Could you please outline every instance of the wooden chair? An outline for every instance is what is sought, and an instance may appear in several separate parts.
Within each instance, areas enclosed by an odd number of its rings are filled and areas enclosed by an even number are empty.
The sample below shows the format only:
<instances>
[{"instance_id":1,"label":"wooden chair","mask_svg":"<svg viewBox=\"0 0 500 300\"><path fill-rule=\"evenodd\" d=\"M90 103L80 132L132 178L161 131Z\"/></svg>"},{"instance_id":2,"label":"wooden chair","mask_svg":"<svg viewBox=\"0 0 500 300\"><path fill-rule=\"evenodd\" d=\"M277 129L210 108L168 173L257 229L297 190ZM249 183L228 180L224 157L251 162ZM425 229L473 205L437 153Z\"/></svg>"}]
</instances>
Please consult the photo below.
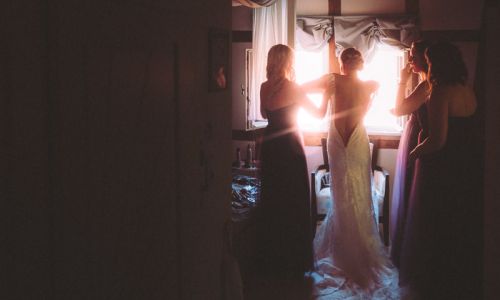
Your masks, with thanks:
<instances>
[{"instance_id":1,"label":"wooden chair","mask_svg":"<svg viewBox=\"0 0 500 300\"><path fill-rule=\"evenodd\" d=\"M330 173L328 161L328 155L326 145L326 138L321 139L323 158L323 164L318 167L315 171L311 173L311 206L313 229L313 235L315 235L316 229L316 224L324 219L328 210L331 208L330 179ZM375 208L378 218L378 222L382 227L381 237L387 247L389 244L389 196L390 192L389 177L389 173L380 166L373 165L373 180L372 195L376 198L375 202L378 204ZM372 148L374 153L378 149Z\"/></svg>"}]
</instances>

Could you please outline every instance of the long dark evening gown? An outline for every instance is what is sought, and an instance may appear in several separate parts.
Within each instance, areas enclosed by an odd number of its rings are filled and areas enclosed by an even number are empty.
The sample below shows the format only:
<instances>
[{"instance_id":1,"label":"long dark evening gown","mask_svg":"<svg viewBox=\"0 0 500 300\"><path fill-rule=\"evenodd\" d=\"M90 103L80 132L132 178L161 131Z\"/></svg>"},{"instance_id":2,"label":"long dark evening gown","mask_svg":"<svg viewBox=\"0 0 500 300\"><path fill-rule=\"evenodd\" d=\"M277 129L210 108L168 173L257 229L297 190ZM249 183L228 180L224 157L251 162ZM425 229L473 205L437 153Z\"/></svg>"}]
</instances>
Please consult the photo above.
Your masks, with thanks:
<instances>
[{"instance_id":1,"label":"long dark evening gown","mask_svg":"<svg viewBox=\"0 0 500 300\"><path fill-rule=\"evenodd\" d=\"M259 214L257 235L259 249L258 258L260 270L265 274L270 274L278 276L291 276L299 279L307 271L311 270L313 265L312 238L312 231L308 174L306 160L301 133L297 126L297 114L299 106L294 104L271 111L267 111L268 123L264 136L261 151L262 174L261 197L258 210Z\"/></svg>"},{"instance_id":2,"label":"long dark evening gown","mask_svg":"<svg viewBox=\"0 0 500 300\"><path fill-rule=\"evenodd\" d=\"M401 256L400 283L413 286L423 299L481 299L482 263L482 219L481 156L477 128L474 117L448 117L448 133L446 143L439 151L416 159L414 181L411 191L409 203L408 218L403 241ZM420 116L423 129L419 140L424 140L427 134L426 116Z\"/></svg>"}]
</instances>

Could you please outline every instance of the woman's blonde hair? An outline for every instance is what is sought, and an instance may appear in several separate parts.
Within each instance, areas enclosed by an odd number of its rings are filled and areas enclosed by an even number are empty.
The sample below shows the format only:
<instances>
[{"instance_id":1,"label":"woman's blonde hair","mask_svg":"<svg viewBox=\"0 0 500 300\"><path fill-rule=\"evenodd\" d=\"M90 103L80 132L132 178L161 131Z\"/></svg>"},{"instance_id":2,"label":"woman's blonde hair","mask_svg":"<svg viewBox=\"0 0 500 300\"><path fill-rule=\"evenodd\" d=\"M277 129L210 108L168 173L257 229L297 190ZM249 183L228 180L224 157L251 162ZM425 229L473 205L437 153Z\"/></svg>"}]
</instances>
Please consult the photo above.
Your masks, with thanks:
<instances>
[{"instance_id":1,"label":"woman's blonde hair","mask_svg":"<svg viewBox=\"0 0 500 300\"><path fill-rule=\"evenodd\" d=\"M342 65L344 69L354 70L358 70L362 69L364 61L362 56L361 53L356 49L351 47L343 50L340 55L340 60Z\"/></svg>"},{"instance_id":2,"label":"woman's blonde hair","mask_svg":"<svg viewBox=\"0 0 500 300\"><path fill-rule=\"evenodd\" d=\"M285 78L290 80L294 80L294 72L293 63L294 53L292 49L288 46L282 44L279 44L272 46L268 53L266 71L266 76L268 80L274 80L281 79Z\"/></svg>"}]
</instances>

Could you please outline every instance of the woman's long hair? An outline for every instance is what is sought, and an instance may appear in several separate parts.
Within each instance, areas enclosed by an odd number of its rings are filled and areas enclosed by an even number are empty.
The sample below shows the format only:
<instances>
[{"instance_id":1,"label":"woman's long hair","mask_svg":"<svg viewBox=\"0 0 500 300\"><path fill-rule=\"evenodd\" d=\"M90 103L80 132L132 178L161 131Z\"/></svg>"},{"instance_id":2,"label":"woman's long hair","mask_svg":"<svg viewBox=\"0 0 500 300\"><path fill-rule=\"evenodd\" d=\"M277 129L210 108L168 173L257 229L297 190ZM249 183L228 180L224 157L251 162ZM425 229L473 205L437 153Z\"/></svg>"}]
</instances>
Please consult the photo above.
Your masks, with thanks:
<instances>
[{"instance_id":1,"label":"woman's long hair","mask_svg":"<svg viewBox=\"0 0 500 300\"><path fill-rule=\"evenodd\" d=\"M431 87L442 85L465 84L468 77L468 73L460 51L454 44L447 42L438 42L428 47L425 54L429 65L428 76L428 80Z\"/></svg>"},{"instance_id":2,"label":"woman's long hair","mask_svg":"<svg viewBox=\"0 0 500 300\"><path fill-rule=\"evenodd\" d=\"M427 49L431 44L429 41L421 39L422 40L419 40L412 42L412 48L415 49L416 52L422 60L423 68L424 70L428 71L428 66L427 62L425 58L425 53Z\"/></svg>"},{"instance_id":3,"label":"woman's long hair","mask_svg":"<svg viewBox=\"0 0 500 300\"><path fill-rule=\"evenodd\" d=\"M268 53L267 63L266 70L266 76L269 81L278 81L283 79L294 80L294 70L293 66L294 56L293 50L289 47L282 44L278 44L271 47Z\"/></svg>"}]
</instances>

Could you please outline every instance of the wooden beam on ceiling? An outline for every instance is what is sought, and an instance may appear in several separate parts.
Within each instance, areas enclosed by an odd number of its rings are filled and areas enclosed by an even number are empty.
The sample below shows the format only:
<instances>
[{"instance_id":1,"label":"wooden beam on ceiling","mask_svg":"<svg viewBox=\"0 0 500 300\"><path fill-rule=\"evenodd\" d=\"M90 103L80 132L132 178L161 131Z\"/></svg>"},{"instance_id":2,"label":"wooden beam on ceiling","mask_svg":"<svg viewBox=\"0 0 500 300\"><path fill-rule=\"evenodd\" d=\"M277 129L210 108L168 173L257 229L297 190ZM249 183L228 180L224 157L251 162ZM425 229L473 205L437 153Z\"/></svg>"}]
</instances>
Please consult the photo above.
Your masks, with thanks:
<instances>
[{"instance_id":1,"label":"wooden beam on ceiling","mask_svg":"<svg viewBox=\"0 0 500 300\"><path fill-rule=\"evenodd\" d=\"M405 0L405 10L407 14L412 15L418 15L419 11L419 0Z\"/></svg>"},{"instance_id":2,"label":"wooden beam on ceiling","mask_svg":"<svg viewBox=\"0 0 500 300\"><path fill-rule=\"evenodd\" d=\"M328 0L328 15L333 16L337 16L341 15L341 0Z\"/></svg>"},{"instance_id":3,"label":"wooden beam on ceiling","mask_svg":"<svg viewBox=\"0 0 500 300\"><path fill-rule=\"evenodd\" d=\"M426 30L422 32L422 37L428 40L433 41L442 40L446 40L450 42L479 42L480 38L480 30Z\"/></svg>"}]
</instances>

